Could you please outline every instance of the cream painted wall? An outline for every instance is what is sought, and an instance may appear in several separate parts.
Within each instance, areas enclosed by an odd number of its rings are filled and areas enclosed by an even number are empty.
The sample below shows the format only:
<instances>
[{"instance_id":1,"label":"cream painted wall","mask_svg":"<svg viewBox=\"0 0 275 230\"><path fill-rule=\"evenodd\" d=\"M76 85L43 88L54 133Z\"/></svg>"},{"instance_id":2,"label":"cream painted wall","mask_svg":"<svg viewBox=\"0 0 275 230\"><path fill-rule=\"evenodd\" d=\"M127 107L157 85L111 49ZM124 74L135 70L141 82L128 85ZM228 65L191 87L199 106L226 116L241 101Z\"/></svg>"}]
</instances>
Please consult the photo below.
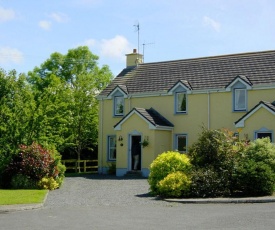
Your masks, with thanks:
<instances>
[{"instance_id":1,"label":"cream painted wall","mask_svg":"<svg viewBox=\"0 0 275 230\"><path fill-rule=\"evenodd\" d=\"M113 116L113 101L110 99L104 99L103 108L103 115L100 111L99 138L99 153L102 157L102 166L108 167L107 160L107 135L122 135L124 139L123 147L118 146L117 150L122 153L117 160L117 167L127 167L127 140L130 131L137 130L144 136L150 136L150 143L148 147L142 149L143 158L142 159L142 165L147 167L159 152L159 147L163 143L173 149L173 134L188 134L188 146L192 145L193 142L197 140L198 135L201 131L201 125L208 127L208 98L210 103L209 113L210 112L209 126L211 129L228 128L233 131L237 130L233 124L247 112L232 112L232 92L208 92L197 94L188 94L187 97L187 114L174 114L174 95L142 97L136 98L125 98L125 115L133 108L138 107L148 109L152 107L168 120L175 126L172 132L168 131L161 134L159 139L155 137L159 131L149 130L147 124L140 118L134 115L125 122L122 126L122 131L115 132L114 125L120 121L121 117L117 118ZM265 121L267 116L274 121L274 117L259 111L259 116L248 118L244 132L249 133L249 138L253 139L253 131L262 128L257 126L263 126L263 121L267 122L266 126L273 127L275 132L275 127L271 121ZM264 90L248 90L248 110L252 109L260 100L274 101L275 89L266 89ZM253 122L248 119L255 119ZM263 115L264 119L260 119Z\"/></svg>"},{"instance_id":2,"label":"cream painted wall","mask_svg":"<svg viewBox=\"0 0 275 230\"><path fill-rule=\"evenodd\" d=\"M121 127L121 131L117 131L117 138L120 134L123 138L123 146L117 145L117 167L120 168L127 168L128 166L130 154L130 146L129 135L134 133L142 135L141 136L142 141L146 135L149 137L149 146L142 148L142 163L142 167L144 167L143 165L148 165L148 159L149 157L151 161L151 154L154 150L155 143L154 136L154 131L149 129L149 126L147 122L142 119L142 118L135 114L134 114L126 120L122 125Z\"/></svg>"},{"instance_id":3,"label":"cream painted wall","mask_svg":"<svg viewBox=\"0 0 275 230\"><path fill-rule=\"evenodd\" d=\"M275 123L274 114L273 114L265 109L266 108L261 108L257 111L251 116L245 120L245 126L240 133L240 137L241 139L245 137L245 135L248 135L248 139L252 140L256 139L254 137L255 131L265 128L273 131L273 136L275 133Z\"/></svg>"}]
</instances>

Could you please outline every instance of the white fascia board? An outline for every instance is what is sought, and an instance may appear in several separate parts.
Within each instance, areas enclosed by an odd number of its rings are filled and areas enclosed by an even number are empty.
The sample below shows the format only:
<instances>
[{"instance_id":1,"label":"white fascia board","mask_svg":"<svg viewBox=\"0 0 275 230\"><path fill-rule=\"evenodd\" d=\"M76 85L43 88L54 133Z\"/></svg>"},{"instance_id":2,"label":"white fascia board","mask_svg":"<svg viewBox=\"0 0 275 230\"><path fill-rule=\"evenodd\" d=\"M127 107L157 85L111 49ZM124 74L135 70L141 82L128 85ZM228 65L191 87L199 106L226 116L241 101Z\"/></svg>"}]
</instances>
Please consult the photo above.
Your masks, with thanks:
<instances>
[{"instance_id":1,"label":"white fascia board","mask_svg":"<svg viewBox=\"0 0 275 230\"><path fill-rule=\"evenodd\" d=\"M231 91L232 86L236 84L238 82L240 82L246 86L246 89L252 89L252 86L250 85L239 77L237 77L231 84L226 87L226 91Z\"/></svg>"},{"instance_id":2,"label":"white fascia board","mask_svg":"<svg viewBox=\"0 0 275 230\"><path fill-rule=\"evenodd\" d=\"M112 96L118 91L125 96L123 97L126 98L127 98L127 94L125 94L125 93L119 86L115 86L117 87L109 94L107 98L110 99L112 99Z\"/></svg>"},{"instance_id":3,"label":"white fascia board","mask_svg":"<svg viewBox=\"0 0 275 230\"><path fill-rule=\"evenodd\" d=\"M127 116L123 118L123 121L118 124L120 125L118 125L113 129L117 131L117 130L121 130L121 125L131 116L135 113L137 115L147 123L148 123L149 127L149 129L156 129L156 127L150 122L139 113L135 110L132 111L132 112L127 115Z\"/></svg>"},{"instance_id":4,"label":"white fascia board","mask_svg":"<svg viewBox=\"0 0 275 230\"><path fill-rule=\"evenodd\" d=\"M257 90L268 89L275 89L275 84L260 84L258 85L253 85L253 90Z\"/></svg>"},{"instance_id":5,"label":"white fascia board","mask_svg":"<svg viewBox=\"0 0 275 230\"><path fill-rule=\"evenodd\" d=\"M244 126L244 119L243 119L236 124L235 125L236 128L243 128Z\"/></svg>"},{"instance_id":6,"label":"white fascia board","mask_svg":"<svg viewBox=\"0 0 275 230\"><path fill-rule=\"evenodd\" d=\"M171 93L169 92L173 93L176 88L180 86L185 89L186 92L191 91L187 86L186 88L186 85L181 82L179 82L173 86L168 92Z\"/></svg>"},{"instance_id":7,"label":"white fascia board","mask_svg":"<svg viewBox=\"0 0 275 230\"><path fill-rule=\"evenodd\" d=\"M174 129L174 127L164 126L156 126L155 129L158 130L166 130L170 131Z\"/></svg>"}]
</instances>

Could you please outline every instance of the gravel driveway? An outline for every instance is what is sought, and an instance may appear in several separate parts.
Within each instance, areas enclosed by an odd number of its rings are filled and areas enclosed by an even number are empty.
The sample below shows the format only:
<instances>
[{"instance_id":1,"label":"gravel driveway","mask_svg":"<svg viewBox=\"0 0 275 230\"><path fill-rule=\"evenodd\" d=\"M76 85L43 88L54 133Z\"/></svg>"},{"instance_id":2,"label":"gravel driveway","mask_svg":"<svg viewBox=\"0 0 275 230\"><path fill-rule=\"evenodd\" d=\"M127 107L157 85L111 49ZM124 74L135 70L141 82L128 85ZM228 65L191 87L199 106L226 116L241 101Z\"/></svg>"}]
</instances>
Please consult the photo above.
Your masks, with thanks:
<instances>
[{"instance_id":1,"label":"gravel driveway","mask_svg":"<svg viewBox=\"0 0 275 230\"><path fill-rule=\"evenodd\" d=\"M0 229L11 230L50 230L54 229L65 230L78 230L88 229L103 230L107 229L114 230L126 229L137 230L144 229L149 230L170 229L174 230L189 229L187 230L224 229L271 230L275 229L275 203L251 204L189 204L171 203L157 199L149 195L149 187L147 179L118 178L113 176L92 175L84 177L67 177L63 185L60 189L49 192L45 205L41 209L7 213L0 213Z\"/></svg>"},{"instance_id":2,"label":"gravel driveway","mask_svg":"<svg viewBox=\"0 0 275 230\"><path fill-rule=\"evenodd\" d=\"M74 206L120 206L143 205L153 205L169 206L169 203L157 199L149 194L149 185L147 179L136 179L103 175L89 175L85 177L66 177L64 183L61 188L50 192L45 203L45 207L49 206L51 207Z\"/></svg>"}]
</instances>

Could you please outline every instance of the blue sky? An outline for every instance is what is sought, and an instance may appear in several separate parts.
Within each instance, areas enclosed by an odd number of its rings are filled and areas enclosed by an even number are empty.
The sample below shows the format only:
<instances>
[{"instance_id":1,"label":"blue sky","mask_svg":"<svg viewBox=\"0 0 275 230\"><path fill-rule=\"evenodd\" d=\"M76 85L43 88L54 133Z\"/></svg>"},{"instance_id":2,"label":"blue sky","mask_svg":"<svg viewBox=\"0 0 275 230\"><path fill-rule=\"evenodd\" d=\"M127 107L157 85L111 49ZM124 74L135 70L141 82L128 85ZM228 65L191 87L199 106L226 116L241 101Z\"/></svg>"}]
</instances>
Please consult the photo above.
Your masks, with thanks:
<instances>
[{"instance_id":1,"label":"blue sky","mask_svg":"<svg viewBox=\"0 0 275 230\"><path fill-rule=\"evenodd\" d=\"M0 67L7 71L14 69L20 72L28 72L48 59L53 52L59 52L65 55L68 50L81 45L87 45L93 53L99 56L99 65L107 64L115 76L126 66L125 54L131 53L133 49L138 47L138 35L136 26L139 22L139 50L141 54L144 48L145 62L154 62L199 57L258 51L275 50L275 0L141 0L135 1L129 0L7 0L0 0Z\"/></svg>"}]
</instances>

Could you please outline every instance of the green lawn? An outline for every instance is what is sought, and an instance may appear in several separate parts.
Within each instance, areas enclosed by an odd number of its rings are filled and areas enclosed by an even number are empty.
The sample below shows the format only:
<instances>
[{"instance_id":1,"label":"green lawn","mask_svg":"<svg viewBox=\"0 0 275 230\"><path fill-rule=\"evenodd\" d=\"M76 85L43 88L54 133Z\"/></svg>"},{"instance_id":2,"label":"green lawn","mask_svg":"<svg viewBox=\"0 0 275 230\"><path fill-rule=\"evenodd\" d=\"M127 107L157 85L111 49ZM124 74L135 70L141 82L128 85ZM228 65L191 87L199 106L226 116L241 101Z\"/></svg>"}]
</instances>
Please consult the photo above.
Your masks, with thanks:
<instances>
[{"instance_id":1,"label":"green lawn","mask_svg":"<svg viewBox=\"0 0 275 230\"><path fill-rule=\"evenodd\" d=\"M0 188L0 205L22 204L41 203L43 202L48 192L48 190L1 190Z\"/></svg>"}]
</instances>

